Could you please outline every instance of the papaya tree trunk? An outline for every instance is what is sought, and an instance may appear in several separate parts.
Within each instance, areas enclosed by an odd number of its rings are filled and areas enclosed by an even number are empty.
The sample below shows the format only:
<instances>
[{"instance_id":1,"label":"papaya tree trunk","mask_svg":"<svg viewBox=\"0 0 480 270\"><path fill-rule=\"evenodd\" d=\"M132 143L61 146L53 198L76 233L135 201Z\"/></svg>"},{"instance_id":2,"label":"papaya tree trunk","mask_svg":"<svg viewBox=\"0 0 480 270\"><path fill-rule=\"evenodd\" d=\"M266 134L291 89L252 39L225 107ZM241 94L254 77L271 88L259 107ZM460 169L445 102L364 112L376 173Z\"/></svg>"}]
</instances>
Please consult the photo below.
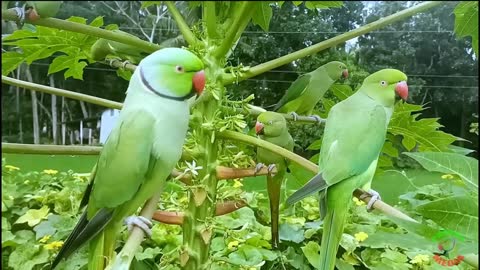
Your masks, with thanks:
<instances>
[{"instance_id":1,"label":"papaya tree trunk","mask_svg":"<svg viewBox=\"0 0 480 270\"><path fill-rule=\"evenodd\" d=\"M56 95L51 95L51 106L52 126L52 134L53 144L57 144L58 142L57 133L58 129L57 122L57 108L56 104L57 102ZM50 85L51 87L55 87L55 84L54 77L52 74L49 79L50 79Z\"/></svg>"}]
</instances>

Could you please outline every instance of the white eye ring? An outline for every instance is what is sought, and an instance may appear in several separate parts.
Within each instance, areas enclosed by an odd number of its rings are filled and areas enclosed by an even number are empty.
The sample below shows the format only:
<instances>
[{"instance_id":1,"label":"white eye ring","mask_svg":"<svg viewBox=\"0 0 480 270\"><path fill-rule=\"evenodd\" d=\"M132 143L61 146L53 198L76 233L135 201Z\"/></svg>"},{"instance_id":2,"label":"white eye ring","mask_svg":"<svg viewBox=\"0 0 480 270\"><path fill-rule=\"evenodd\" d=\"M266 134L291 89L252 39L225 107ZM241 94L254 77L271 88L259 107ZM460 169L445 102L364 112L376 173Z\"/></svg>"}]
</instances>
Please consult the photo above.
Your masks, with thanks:
<instances>
[{"instance_id":1,"label":"white eye ring","mask_svg":"<svg viewBox=\"0 0 480 270\"><path fill-rule=\"evenodd\" d=\"M382 81L379 83L383 86L385 86L389 84L385 81Z\"/></svg>"},{"instance_id":2,"label":"white eye ring","mask_svg":"<svg viewBox=\"0 0 480 270\"><path fill-rule=\"evenodd\" d=\"M177 65L175 68L175 71L178 73L184 73L184 70L182 66Z\"/></svg>"}]
</instances>

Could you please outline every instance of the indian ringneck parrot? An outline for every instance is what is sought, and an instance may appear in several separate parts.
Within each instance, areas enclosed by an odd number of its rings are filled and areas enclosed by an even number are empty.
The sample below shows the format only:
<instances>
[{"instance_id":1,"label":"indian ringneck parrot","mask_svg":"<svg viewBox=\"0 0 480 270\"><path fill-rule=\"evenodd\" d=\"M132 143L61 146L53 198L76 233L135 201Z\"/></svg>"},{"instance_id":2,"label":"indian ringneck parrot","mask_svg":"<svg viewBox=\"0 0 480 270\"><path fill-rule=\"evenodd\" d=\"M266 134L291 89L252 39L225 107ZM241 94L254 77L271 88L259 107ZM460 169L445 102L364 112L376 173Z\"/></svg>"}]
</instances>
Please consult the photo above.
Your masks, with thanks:
<instances>
[{"instance_id":1,"label":"indian ringneck parrot","mask_svg":"<svg viewBox=\"0 0 480 270\"><path fill-rule=\"evenodd\" d=\"M257 164L255 172L258 172L263 166L268 165L267 186L268 193L270 204L271 223L272 245L276 249L279 244L279 233L278 233L280 194L282 182L288 169L288 164L285 158L266 149L259 147L257 149ZM285 119L281 114L268 111L262 113L257 117L257 121L255 127L256 134L262 139L291 151L293 151L294 143L293 139L289 133ZM273 175L270 172L276 167L277 169L277 173Z\"/></svg>"},{"instance_id":2,"label":"indian ringneck parrot","mask_svg":"<svg viewBox=\"0 0 480 270\"><path fill-rule=\"evenodd\" d=\"M336 81L342 77L347 78L348 76L348 71L346 66L344 63L337 61L333 61L323 65L311 72L302 75L293 82L284 95L273 108L273 111L292 114L295 121L299 115L307 115L312 117L318 121L321 121L320 117L316 115L312 115L314 107L322 98L326 92L332 85Z\"/></svg>"},{"instance_id":3,"label":"indian ringneck parrot","mask_svg":"<svg viewBox=\"0 0 480 270\"><path fill-rule=\"evenodd\" d=\"M134 224L150 235L151 222L147 218L126 217L135 213L143 203L161 188L181 156L189 120L189 107L187 100L196 94L201 94L205 84L204 66L201 60L191 52L176 48L168 48L156 51L142 60L132 75L124 104L118 119L101 152L90 183L87 188L80 205L80 209L88 206L52 264L52 269L63 259L70 255L84 244L90 241L89 260L89 269L104 269L113 259L116 238L125 219L130 230Z\"/></svg>"},{"instance_id":4,"label":"indian ringneck parrot","mask_svg":"<svg viewBox=\"0 0 480 270\"><path fill-rule=\"evenodd\" d=\"M396 92L404 101L408 96L407 75L395 69L383 69L368 76L358 91L346 99L338 103L331 108L326 122L319 161L319 173L287 199L287 204L291 205L311 194L320 191L320 207L321 217L324 221L320 255L320 270L330 270L334 269L337 251L343 230L346 217L352 198L353 191L359 187L370 191L370 184L375 172L379 156L386 137L387 127L393 112ZM376 199L374 195L367 207L370 207Z\"/></svg>"}]
</instances>

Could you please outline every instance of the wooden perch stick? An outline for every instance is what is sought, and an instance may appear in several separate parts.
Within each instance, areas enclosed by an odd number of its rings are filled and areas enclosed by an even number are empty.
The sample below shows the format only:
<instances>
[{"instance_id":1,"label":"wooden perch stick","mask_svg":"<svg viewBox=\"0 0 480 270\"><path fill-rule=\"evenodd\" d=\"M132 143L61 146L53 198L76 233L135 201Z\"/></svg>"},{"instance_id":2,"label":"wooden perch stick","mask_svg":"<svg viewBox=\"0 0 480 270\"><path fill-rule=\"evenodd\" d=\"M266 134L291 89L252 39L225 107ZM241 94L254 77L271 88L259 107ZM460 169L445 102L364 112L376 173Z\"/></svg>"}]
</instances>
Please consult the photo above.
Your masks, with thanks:
<instances>
[{"instance_id":1,"label":"wooden perch stick","mask_svg":"<svg viewBox=\"0 0 480 270\"><path fill-rule=\"evenodd\" d=\"M183 223L184 213L182 212L164 211L158 210L154 212L152 219L165 224L178 225L182 225ZM222 203L216 205L216 211L215 215L218 216L227 214L239 209L247 205L246 201L241 200L239 201L229 201Z\"/></svg>"}]
</instances>

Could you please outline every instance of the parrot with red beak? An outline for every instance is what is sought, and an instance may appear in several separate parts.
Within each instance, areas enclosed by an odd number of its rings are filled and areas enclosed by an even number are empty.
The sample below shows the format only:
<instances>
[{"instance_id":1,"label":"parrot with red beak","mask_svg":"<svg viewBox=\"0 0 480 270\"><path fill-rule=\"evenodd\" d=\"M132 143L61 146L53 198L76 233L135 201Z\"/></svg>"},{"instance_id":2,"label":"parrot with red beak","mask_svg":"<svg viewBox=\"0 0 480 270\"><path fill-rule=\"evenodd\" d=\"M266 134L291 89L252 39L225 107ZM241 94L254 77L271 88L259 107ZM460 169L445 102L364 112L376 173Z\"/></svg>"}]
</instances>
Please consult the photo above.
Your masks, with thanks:
<instances>
[{"instance_id":1,"label":"parrot with red beak","mask_svg":"<svg viewBox=\"0 0 480 270\"><path fill-rule=\"evenodd\" d=\"M151 235L151 221L143 217L131 216L157 191L163 187L167 178L180 158L189 123L189 98L201 94L205 84L204 64L195 54L186 50L175 48L157 50L142 60L133 74L129 84L125 101L119 117L102 150L79 208L86 208L79 221L65 242L52 264L52 270L63 260L89 241L90 245L88 269L104 269L114 263L115 243L124 222L130 230L134 225L142 229L147 235ZM129 254L120 260L130 263L135 254Z\"/></svg>"},{"instance_id":2,"label":"parrot with red beak","mask_svg":"<svg viewBox=\"0 0 480 270\"><path fill-rule=\"evenodd\" d=\"M377 165L378 159L386 138L387 128L394 109L396 94L405 101L408 96L407 76L399 70L391 69L383 69L372 74L365 79L359 90L349 97L333 106L330 111L326 122L319 159L319 173L287 199L287 205L291 205L312 194L320 192L320 215L323 220L323 230L320 254L320 270L334 270L337 252L349 207L352 201L352 192L358 188L369 190ZM379 197L377 192L370 191L373 196L366 208L370 208Z\"/></svg>"},{"instance_id":3,"label":"parrot with red beak","mask_svg":"<svg viewBox=\"0 0 480 270\"><path fill-rule=\"evenodd\" d=\"M279 211L281 188L285 175L288 170L288 163L285 158L266 149L259 147L257 149L257 162L259 162L256 167L255 172L257 172L265 166L268 165L267 184L267 188L270 205L271 223L272 245L273 248L278 248L279 242ZM262 113L257 117L257 121L255 127L256 134L262 139L291 151L293 151L294 143L293 139L289 133L285 119L281 114L268 111ZM275 167L277 170L276 174L271 173Z\"/></svg>"},{"instance_id":4,"label":"parrot with red beak","mask_svg":"<svg viewBox=\"0 0 480 270\"><path fill-rule=\"evenodd\" d=\"M332 61L325 64L313 71L302 75L293 82L284 95L274 106L273 111L281 113L290 113L296 121L298 115L305 115L310 116L320 123L321 117L312 114L315 106L323 97L326 92L335 82L341 78L348 78L348 71L346 66L344 63L337 61Z\"/></svg>"}]
</instances>

